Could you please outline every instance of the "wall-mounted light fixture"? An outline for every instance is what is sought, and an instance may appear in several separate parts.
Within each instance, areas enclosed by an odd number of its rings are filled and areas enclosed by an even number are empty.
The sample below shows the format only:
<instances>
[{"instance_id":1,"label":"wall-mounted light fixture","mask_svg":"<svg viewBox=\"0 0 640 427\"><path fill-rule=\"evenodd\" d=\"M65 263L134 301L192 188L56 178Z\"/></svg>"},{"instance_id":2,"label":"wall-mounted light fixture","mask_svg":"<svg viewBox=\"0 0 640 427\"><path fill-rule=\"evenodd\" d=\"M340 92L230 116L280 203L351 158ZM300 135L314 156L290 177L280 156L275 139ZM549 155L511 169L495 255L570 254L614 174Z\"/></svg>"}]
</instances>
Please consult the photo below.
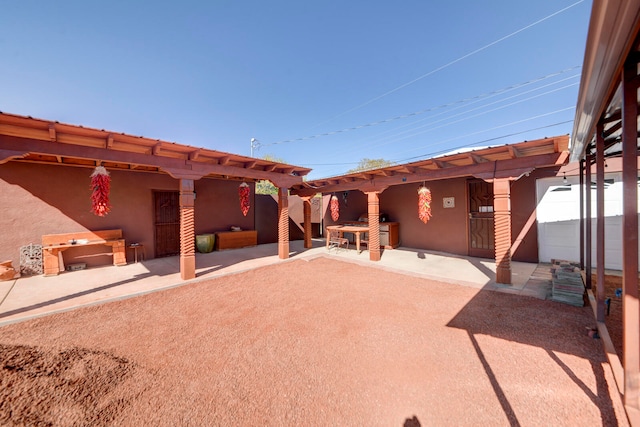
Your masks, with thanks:
<instances>
[{"instance_id":1,"label":"wall-mounted light fixture","mask_svg":"<svg viewBox=\"0 0 640 427\"><path fill-rule=\"evenodd\" d=\"M563 184L566 184L564 185L568 184L568 181L566 176L566 172L563 172Z\"/></svg>"}]
</instances>

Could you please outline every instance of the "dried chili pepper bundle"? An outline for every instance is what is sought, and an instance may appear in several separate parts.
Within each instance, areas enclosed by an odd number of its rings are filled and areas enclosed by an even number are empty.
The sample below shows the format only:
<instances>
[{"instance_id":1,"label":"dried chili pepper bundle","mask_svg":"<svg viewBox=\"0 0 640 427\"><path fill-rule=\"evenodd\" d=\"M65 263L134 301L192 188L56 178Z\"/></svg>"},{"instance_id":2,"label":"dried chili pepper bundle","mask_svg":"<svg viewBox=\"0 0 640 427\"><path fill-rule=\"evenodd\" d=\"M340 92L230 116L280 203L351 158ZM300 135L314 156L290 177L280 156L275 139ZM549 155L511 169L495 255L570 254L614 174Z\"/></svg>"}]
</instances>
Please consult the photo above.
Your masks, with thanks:
<instances>
[{"instance_id":1,"label":"dried chili pepper bundle","mask_svg":"<svg viewBox=\"0 0 640 427\"><path fill-rule=\"evenodd\" d=\"M431 192L427 187L423 186L418 189L419 200L418 198L418 214L419 218L425 225L432 216L431 209Z\"/></svg>"},{"instance_id":2,"label":"dried chili pepper bundle","mask_svg":"<svg viewBox=\"0 0 640 427\"><path fill-rule=\"evenodd\" d=\"M339 201L337 197L338 196L332 195L330 202L331 217L333 221L337 221L339 218Z\"/></svg>"},{"instance_id":3,"label":"dried chili pepper bundle","mask_svg":"<svg viewBox=\"0 0 640 427\"><path fill-rule=\"evenodd\" d=\"M90 176L91 178L91 185L92 193L91 197L92 205L92 211L95 215L103 217L108 214L111 209L111 206L109 201L110 185L110 176L107 170L101 166L97 166Z\"/></svg>"},{"instance_id":4,"label":"dried chili pepper bundle","mask_svg":"<svg viewBox=\"0 0 640 427\"><path fill-rule=\"evenodd\" d=\"M240 184L238 192L239 192L240 208L244 216L246 216L250 208L249 195L250 197L250 189L248 183L242 182L244 183Z\"/></svg>"}]
</instances>

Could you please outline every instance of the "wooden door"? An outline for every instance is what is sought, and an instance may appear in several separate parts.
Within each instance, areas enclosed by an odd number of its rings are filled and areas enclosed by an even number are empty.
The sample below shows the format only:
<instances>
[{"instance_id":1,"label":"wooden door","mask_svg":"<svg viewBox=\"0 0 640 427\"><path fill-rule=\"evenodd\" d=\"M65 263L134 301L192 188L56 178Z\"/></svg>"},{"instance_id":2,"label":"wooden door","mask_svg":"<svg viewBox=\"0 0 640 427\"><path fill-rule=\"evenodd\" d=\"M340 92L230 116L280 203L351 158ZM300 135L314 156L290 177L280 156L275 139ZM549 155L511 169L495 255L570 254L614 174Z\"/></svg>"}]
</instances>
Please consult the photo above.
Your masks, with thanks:
<instances>
[{"instance_id":1,"label":"wooden door","mask_svg":"<svg viewBox=\"0 0 640 427\"><path fill-rule=\"evenodd\" d=\"M180 250L180 229L179 206L179 192L164 192L158 191L154 193L155 209L155 257L175 256L179 254Z\"/></svg>"},{"instance_id":2,"label":"wooden door","mask_svg":"<svg viewBox=\"0 0 640 427\"><path fill-rule=\"evenodd\" d=\"M480 180L468 181L469 209L469 255L474 257L493 258L495 257L494 243L495 239L494 233L493 184Z\"/></svg>"}]
</instances>

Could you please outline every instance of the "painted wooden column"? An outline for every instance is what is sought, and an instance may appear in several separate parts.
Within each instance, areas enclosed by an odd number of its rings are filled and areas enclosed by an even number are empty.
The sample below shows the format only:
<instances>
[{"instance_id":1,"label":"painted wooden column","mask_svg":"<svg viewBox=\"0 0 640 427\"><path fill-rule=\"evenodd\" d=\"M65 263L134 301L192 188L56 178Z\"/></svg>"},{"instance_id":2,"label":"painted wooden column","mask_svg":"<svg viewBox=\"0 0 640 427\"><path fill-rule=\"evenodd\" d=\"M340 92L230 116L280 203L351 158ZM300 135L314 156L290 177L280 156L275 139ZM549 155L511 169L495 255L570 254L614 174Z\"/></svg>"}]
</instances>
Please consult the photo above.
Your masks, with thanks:
<instances>
[{"instance_id":1,"label":"painted wooden column","mask_svg":"<svg viewBox=\"0 0 640 427\"><path fill-rule=\"evenodd\" d=\"M593 162L592 155L587 155L586 160L585 179L586 183L585 188L585 246L585 271L586 287L591 290L592 287L592 197L591 186L592 178L591 167Z\"/></svg>"},{"instance_id":2,"label":"painted wooden column","mask_svg":"<svg viewBox=\"0 0 640 427\"><path fill-rule=\"evenodd\" d=\"M579 192L580 190L579 199L579 236L580 258L580 269L584 270L585 266L584 259L584 252L585 248L584 241L584 193L585 189L584 184L585 184L584 173L584 159L579 160Z\"/></svg>"},{"instance_id":3,"label":"painted wooden column","mask_svg":"<svg viewBox=\"0 0 640 427\"><path fill-rule=\"evenodd\" d=\"M187 280L195 278L195 251L194 210L194 179L180 179L179 207L180 211L180 272L182 280Z\"/></svg>"},{"instance_id":4,"label":"painted wooden column","mask_svg":"<svg viewBox=\"0 0 640 427\"><path fill-rule=\"evenodd\" d=\"M637 209L638 197L637 140L638 128L637 124L638 110L638 72L637 57L633 56L625 65L623 70L622 159L623 203L623 235L621 236L623 261L623 354L622 358L625 371L624 380L624 403L633 425L638 425L640 418L640 307L638 289L638 228Z\"/></svg>"},{"instance_id":5,"label":"painted wooden column","mask_svg":"<svg viewBox=\"0 0 640 427\"><path fill-rule=\"evenodd\" d=\"M596 125L596 262L597 270L596 293L596 320L604 323L605 319L605 241L604 184L604 148L605 142L603 136L603 126L601 121Z\"/></svg>"},{"instance_id":6,"label":"painted wooden column","mask_svg":"<svg viewBox=\"0 0 640 427\"><path fill-rule=\"evenodd\" d=\"M495 244L496 276L496 282L503 284L511 284L511 243L512 245L511 229L510 179L502 178L504 179L494 179L493 183L494 189L494 212Z\"/></svg>"},{"instance_id":7,"label":"painted wooden column","mask_svg":"<svg viewBox=\"0 0 640 427\"><path fill-rule=\"evenodd\" d=\"M368 249L371 261L380 261L381 257L380 241L380 237L379 214L380 216L379 192L375 191L371 192L366 192L368 199L368 215L369 237Z\"/></svg>"},{"instance_id":8,"label":"painted wooden column","mask_svg":"<svg viewBox=\"0 0 640 427\"><path fill-rule=\"evenodd\" d=\"M285 259L289 258L289 222L288 199L288 189L280 187L278 189L278 254L280 259Z\"/></svg>"},{"instance_id":9,"label":"painted wooden column","mask_svg":"<svg viewBox=\"0 0 640 427\"><path fill-rule=\"evenodd\" d=\"M302 196L301 198L303 202L303 216L304 220L303 224L304 234L304 248L312 248L312 235L311 212L311 202L312 196Z\"/></svg>"}]
</instances>

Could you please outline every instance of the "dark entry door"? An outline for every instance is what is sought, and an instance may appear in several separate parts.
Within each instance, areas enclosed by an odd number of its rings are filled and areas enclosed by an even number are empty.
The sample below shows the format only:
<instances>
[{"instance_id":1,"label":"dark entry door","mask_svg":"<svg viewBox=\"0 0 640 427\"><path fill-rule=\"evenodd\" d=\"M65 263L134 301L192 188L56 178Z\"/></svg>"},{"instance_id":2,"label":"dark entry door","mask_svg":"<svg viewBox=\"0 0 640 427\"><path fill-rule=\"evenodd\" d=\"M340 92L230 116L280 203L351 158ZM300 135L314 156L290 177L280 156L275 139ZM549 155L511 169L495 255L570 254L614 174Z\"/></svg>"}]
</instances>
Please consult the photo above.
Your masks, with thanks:
<instances>
[{"instance_id":1,"label":"dark entry door","mask_svg":"<svg viewBox=\"0 0 640 427\"><path fill-rule=\"evenodd\" d=\"M180 250L180 231L179 208L179 192L164 192L159 191L154 192L155 210L155 257L161 257L178 255Z\"/></svg>"},{"instance_id":2,"label":"dark entry door","mask_svg":"<svg viewBox=\"0 0 640 427\"><path fill-rule=\"evenodd\" d=\"M469 209L469 255L474 257L495 258L494 241L494 215L493 204L494 200L493 191L493 184L480 180L468 181Z\"/></svg>"}]
</instances>

